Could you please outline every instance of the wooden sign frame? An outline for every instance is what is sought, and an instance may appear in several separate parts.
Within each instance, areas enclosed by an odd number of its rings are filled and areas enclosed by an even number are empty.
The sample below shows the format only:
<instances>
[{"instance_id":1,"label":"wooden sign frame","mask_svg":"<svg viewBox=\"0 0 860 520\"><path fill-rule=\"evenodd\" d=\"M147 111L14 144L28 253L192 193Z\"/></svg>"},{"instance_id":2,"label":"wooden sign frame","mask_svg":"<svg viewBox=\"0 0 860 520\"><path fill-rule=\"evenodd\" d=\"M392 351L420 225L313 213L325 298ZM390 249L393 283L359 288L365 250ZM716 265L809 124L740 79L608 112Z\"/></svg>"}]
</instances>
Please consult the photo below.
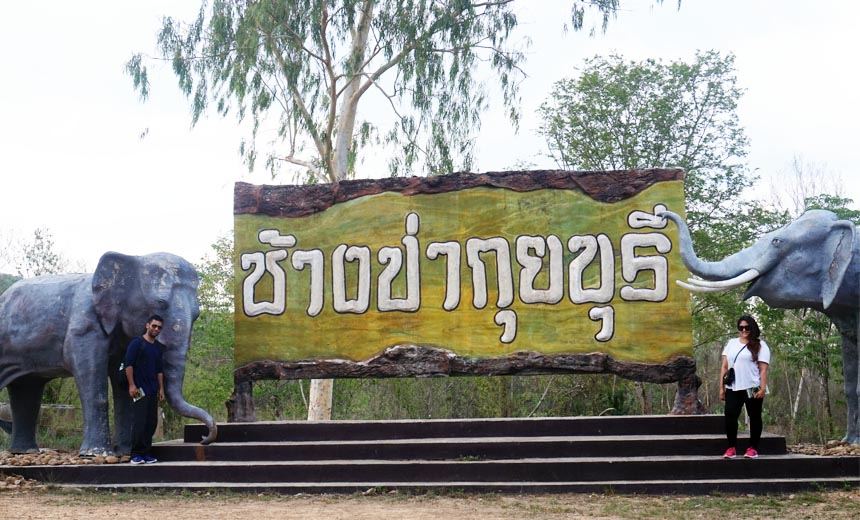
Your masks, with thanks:
<instances>
[{"instance_id":1,"label":"wooden sign frame","mask_svg":"<svg viewBox=\"0 0 860 520\"><path fill-rule=\"evenodd\" d=\"M683 215L683 171L677 168L601 172L541 171L457 174L432 177L345 181L335 184L303 186L235 184L234 202L236 242L236 368L234 374L237 385L261 379L368 377L411 377L567 373L613 373L633 380L663 383L687 380L686 387L698 387L693 358L688 293L668 281L686 275L676 249L677 232L654 214L666 207ZM576 265L592 247L591 258Z\"/></svg>"}]
</instances>

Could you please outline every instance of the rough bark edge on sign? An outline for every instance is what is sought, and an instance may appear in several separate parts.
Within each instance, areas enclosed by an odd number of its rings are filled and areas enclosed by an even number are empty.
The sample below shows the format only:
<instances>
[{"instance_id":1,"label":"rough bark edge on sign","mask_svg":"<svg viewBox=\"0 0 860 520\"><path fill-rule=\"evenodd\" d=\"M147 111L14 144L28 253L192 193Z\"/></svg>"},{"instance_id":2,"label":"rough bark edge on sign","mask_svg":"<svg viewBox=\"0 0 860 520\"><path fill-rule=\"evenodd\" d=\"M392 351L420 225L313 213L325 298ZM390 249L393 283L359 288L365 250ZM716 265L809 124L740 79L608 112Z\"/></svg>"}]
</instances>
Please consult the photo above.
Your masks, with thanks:
<instances>
[{"instance_id":1,"label":"rough bark edge on sign","mask_svg":"<svg viewBox=\"0 0 860 520\"><path fill-rule=\"evenodd\" d=\"M637 381L660 383L679 382L679 387L672 414L704 414L704 409L698 399L697 390L700 384L694 359L686 356L677 356L662 364L620 361L604 353L547 355L530 351L525 351L498 358L465 358L445 349L413 345L400 345L388 348L381 354L360 362L340 359L321 359L291 362L264 360L252 362L234 370L234 383L237 388L252 381L267 379L357 378L476 376L557 374L562 373L598 374L609 373Z\"/></svg>"},{"instance_id":2,"label":"rough bark edge on sign","mask_svg":"<svg viewBox=\"0 0 860 520\"><path fill-rule=\"evenodd\" d=\"M685 173L680 169L639 169L633 170L598 171L573 171L551 170L496 172L479 174L459 173L429 177L403 177L372 180L348 180L333 184L323 184L303 186L279 185L256 185L239 182L234 186L234 214L256 214L277 217L302 217L323 211L334 205L361 197L387 192L399 193L405 196L451 192L479 187L494 187L523 192L545 189L579 190L599 202L612 203L627 199L638 194L658 182L682 180Z\"/></svg>"}]
</instances>

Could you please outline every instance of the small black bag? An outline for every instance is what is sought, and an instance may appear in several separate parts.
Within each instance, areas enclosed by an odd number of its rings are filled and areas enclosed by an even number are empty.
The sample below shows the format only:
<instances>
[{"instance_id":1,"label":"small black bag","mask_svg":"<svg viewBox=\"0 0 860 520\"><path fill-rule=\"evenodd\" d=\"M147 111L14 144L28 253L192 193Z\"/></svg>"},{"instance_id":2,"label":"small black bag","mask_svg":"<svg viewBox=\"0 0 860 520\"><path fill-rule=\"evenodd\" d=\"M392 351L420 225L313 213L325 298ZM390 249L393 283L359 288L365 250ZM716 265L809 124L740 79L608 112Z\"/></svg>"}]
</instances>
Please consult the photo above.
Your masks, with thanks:
<instances>
[{"instance_id":1,"label":"small black bag","mask_svg":"<svg viewBox=\"0 0 860 520\"><path fill-rule=\"evenodd\" d=\"M732 367L725 373L723 377L723 381L722 381L725 386L731 385L735 380L735 372L733 367L739 355L743 350L747 346L745 345L736 355L732 363Z\"/></svg>"},{"instance_id":2,"label":"small black bag","mask_svg":"<svg viewBox=\"0 0 860 520\"><path fill-rule=\"evenodd\" d=\"M128 392L128 382L127 377L125 371L125 363L122 361L119 367L119 371L117 377L117 381L120 389L126 393Z\"/></svg>"},{"instance_id":3,"label":"small black bag","mask_svg":"<svg viewBox=\"0 0 860 520\"><path fill-rule=\"evenodd\" d=\"M126 366L123 360L120 364L119 369L118 382L120 389L127 393L129 386L127 377L125 371ZM136 359L136 364L139 365L144 355L143 349L140 349L138 355Z\"/></svg>"}]
</instances>

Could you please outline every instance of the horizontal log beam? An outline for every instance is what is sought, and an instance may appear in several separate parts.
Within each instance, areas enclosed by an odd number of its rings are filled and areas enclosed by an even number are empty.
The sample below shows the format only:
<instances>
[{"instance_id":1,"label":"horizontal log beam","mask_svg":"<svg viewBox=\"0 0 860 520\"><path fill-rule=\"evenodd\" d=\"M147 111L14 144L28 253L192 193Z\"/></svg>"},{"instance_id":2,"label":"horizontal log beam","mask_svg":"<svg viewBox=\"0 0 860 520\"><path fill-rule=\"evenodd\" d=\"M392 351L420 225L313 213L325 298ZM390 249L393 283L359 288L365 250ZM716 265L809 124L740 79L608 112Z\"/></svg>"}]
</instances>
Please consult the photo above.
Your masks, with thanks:
<instances>
[{"instance_id":1,"label":"horizontal log beam","mask_svg":"<svg viewBox=\"0 0 860 520\"><path fill-rule=\"evenodd\" d=\"M384 352L365 361L354 361L339 359L326 359L289 362L268 360L256 361L234 369L234 380L236 384L265 379L277 380L327 378L366 378L522 375L555 374L614 374L631 380L656 383L669 383L695 376L695 362L691 357L679 356L661 364L621 361L603 353L547 355L535 352L518 352L507 356L495 358L466 358L444 349L412 345L401 345L387 348Z\"/></svg>"},{"instance_id":2,"label":"horizontal log beam","mask_svg":"<svg viewBox=\"0 0 860 520\"><path fill-rule=\"evenodd\" d=\"M307 186L275 185L256 185L239 182L234 186L234 214L256 214L280 217L303 217L320 212L334 205L361 197L386 192L393 192L408 196L449 192L481 187L495 187L521 192L550 188L556 189L579 190L597 201L611 203L627 199L636 195L658 182L680 180L684 178L683 170L670 168L608 171L572 171L550 170L503 172L496 172L481 174L461 173L428 177L406 177L341 181L335 184L323 184Z\"/></svg>"}]
</instances>

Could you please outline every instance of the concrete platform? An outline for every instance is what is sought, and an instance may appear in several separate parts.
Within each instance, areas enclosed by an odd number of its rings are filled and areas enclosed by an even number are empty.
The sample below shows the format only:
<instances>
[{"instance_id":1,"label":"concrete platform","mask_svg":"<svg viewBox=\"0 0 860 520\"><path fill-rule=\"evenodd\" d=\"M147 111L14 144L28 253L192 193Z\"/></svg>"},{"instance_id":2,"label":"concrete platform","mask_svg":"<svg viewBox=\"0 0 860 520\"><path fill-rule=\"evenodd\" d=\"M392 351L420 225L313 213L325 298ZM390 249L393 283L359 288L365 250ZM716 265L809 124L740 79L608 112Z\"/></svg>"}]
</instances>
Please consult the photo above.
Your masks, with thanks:
<instances>
[{"instance_id":1,"label":"concrete platform","mask_svg":"<svg viewBox=\"0 0 860 520\"><path fill-rule=\"evenodd\" d=\"M153 451L160 463L150 465L103 465L0 467L0 472L9 472L61 486L109 489L220 489L239 491L274 491L286 493L355 493L371 489L415 492L442 491L523 493L528 492L702 493L725 492L788 492L825 487L860 487L860 457L824 457L787 454L784 436L764 434L758 459L722 460L725 442L722 432L723 416L656 416L420 421L363 421L240 423L219 425L219 441L206 447L189 441L205 430L203 425L186 426L185 440L158 443ZM738 448L745 449L747 440L742 436Z\"/></svg>"}]
</instances>

